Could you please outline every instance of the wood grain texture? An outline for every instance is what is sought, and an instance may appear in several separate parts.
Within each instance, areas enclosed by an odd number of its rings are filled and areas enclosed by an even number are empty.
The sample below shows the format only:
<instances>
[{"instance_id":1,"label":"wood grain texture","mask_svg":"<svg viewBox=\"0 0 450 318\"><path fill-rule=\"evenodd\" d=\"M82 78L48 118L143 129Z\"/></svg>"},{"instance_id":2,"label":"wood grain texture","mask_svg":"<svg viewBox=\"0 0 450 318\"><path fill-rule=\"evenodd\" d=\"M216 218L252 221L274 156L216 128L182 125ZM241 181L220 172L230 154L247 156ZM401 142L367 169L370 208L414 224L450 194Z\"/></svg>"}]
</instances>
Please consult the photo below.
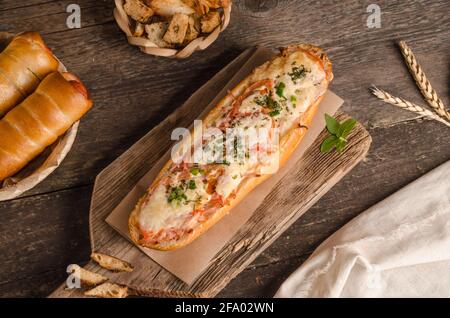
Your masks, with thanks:
<instances>
[{"instance_id":1,"label":"wood grain texture","mask_svg":"<svg viewBox=\"0 0 450 318\"><path fill-rule=\"evenodd\" d=\"M408 121L385 128L375 128L371 130L373 141L369 155L304 215L297 221L218 295L226 297L272 297L280 283L306 259L319 244L337 229L366 209L450 158L450 150L435 143L436 135L441 135L440 142L450 144L450 131L429 120L415 123ZM8 228L14 228L25 237L19 245L14 235L2 239L2 251L18 249L8 254L4 259L6 273L0 273L2 296L45 296L52 292L67 276L65 272L68 262L85 264L89 258L90 245L87 231L89 203L92 187L88 189L80 188L47 194L45 202L40 209L34 209L31 217L23 222L17 222L16 213L21 210L24 215L35 203L33 196L0 204L0 211L10 211L4 215L2 232ZM77 224L70 223L73 229L66 231L68 224L61 223L44 237L41 232L46 223L35 226L36 222L52 222L52 212L81 219ZM49 242L56 245L63 241L79 242L77 249L81 250L77 256L73 251L66 252L64 248L52 249L43 256L42 251ZM415 137L418 126L430 134L413 140L413 147L408 151L399 151L405 141L398 136ZM39 240L41 249L30 250L25 255L21 252L26 243L33 240ZM29 263L38 263L42 266L34 271L27 269ZM80 193L75 197L84 199L72 200L75 192ZM67 259L67 263L62 265L60 259ZM71 208L60 209L70 203ZM381 154L372 149L381 149ZM26 275L22 275L20 271L26 271Z\"/></svg>"},{"instance_id":2,"label":"wood grain texture","mask_svg":"<svg viewBox=\"0 0 450 318\"><path fill-rule=\"evenodd\" d=\"M331 89L345 100L343 110L360 121L370 132L373 142L369 156L292 226L218 295L225 296L272 296L279 282L303 262L318 244L352 218L383 198L450 158L450 130L438 123L417 119L415 115L384 104L371 96L368 87L373 84L420 104L422 99L405 66L395 44L395 40L404 39L411 46L433 85L447 106L449 105L450 21L447 16L450 6L449 1L377 1L382 11L382 25L380 29L368 29L366 25L368 0L328 1L269 0L265 1L235 0L230 26L211 47L181 62L146 56L129 46L112 18L112 1L78 0L82 10L82 29L68 30L65 24L67 5L74 1L30 0L24 3L13 0L1 0L0 5L0 30L17 32L32 29L40 32L58 57L87 84L95 100L94 108L81 122L79 134L72 150L62 165L44 182L21 198L0 204L1 223L0 242L3 268L0 274L0 296L45 296L62 282L68 262L87 263L90 248L87 230L89 201L95 176L104 168L180 105L204 83L245 49L256 44L274 48L287 44L306 41L325 47L333 62L336 76ZM57 217L62 219L52 231L43 232ZM38 242L39 248L27 250L28 242ZM5 235L8 229L15 229L21 239L12 234ZM63 248L67 241L74 245L72 249ZM262 3L262 8L251 6L253 2Z\"/></svg>"},{"instance_id":3,"label":"wood grain texture","mask_svg":"<svg viewBox=\"0 0 450 318\"><path fill-rule=\"evenodd\" d=\"M118 234L104 221L114 208L144 174L169 150L172 143L167 137L168 132L177 127L188 127L195 118L203 118L202 113L214 105L243 78L248 75L247 71L237 71L241 66L249 64L252 70L256 61L269 60L274 54L266 49L246 50L210 81L214 84L200 88L189 100L98 175L94 186L90 214L91 243L93 251L102 252L129 261L136 269L131 274L112 277L120 283L125 284L141 295L210 297L216 294L279 236L299 217L365 156L372 139L360 124L348 139L350 144L344 153L323 154L319 152L320 144L327 134L325 129L303 157L277 184L247 222L232 239L232 240L219 251L207 268L193 284L188 286L149 258ZM68 292L62 287L57 291L52 293L52 297L78 296L77 292ZM108 272L93 264L88 264L89 269L110 276ZM341 115L340 122L349 117Z\"/></svg>"}]
</instances>

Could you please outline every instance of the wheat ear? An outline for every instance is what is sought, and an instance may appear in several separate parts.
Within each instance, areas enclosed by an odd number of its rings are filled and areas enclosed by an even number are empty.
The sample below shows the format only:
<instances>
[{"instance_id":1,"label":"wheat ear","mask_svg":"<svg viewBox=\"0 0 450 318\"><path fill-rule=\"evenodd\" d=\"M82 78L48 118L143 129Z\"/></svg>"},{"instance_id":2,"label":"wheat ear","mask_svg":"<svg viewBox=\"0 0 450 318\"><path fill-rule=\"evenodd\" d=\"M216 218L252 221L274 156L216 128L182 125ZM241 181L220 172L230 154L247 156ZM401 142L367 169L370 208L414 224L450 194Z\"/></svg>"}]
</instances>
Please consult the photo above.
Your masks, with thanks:
<instances>
[{"instance_id":1,"label":"wheat ear","mask_svg":"<svg viewBox=\"0 0 450 318\"><path fill-rule=\"evenodd\" d=\"M436 120L450 127L450 123L429 110L422 107L418 105L408 101L402 98L394 96L389 93L374 86L373 85L370 89L373 94L381 100L385 102L401 108L415 113L421 116Z\"/></svg>"},{"instance_id":2,"label":"wheat ear","mask_svg":"<svg viewBox=\"0 0 450 318\"><path fill-rule=\"evenodd\" d=\"M402 54L405 60L410 72L415 80L416 83L425 99L430 106L435 110L438 115L447 120L450 121L450 114L445 108L444 104L437 94L438 93L434 90L417 60L409 46L403 41L400 41L399 44Z\"/></svg>"}]
</instances>

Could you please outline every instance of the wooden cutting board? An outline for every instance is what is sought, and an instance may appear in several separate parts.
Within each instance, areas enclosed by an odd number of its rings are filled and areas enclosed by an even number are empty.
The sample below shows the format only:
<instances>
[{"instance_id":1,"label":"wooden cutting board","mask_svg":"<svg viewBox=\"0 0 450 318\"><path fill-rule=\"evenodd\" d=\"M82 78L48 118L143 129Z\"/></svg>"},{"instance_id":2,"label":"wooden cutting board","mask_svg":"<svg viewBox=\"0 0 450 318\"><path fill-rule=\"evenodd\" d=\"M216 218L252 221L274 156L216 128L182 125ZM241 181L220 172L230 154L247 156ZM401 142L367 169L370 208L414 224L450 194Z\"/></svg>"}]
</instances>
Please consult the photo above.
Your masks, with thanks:
<instances>
[{"instance_id":1,"label":"wooden cutting board","mask_svg":"<svg viewBox=\"0 0 450 318\"><path fill-rule=\"evenodd\" d=\"M91 250L112 255L132 263L135 269L132 273L112 273L89 261L85 268L108 277L113 282L128 285L134 294L154 296L195 297L210 297L215 295L222 289L318 200L361 160L365 157L371 143L371 137L359 123L349 136L349 144L341 155L336 152L322 154L319 150L321 142L328 133L324 130L314 143L292 169L280 180L247 222L211 261L207 269L189 286L153 261L109 226L105 221L106 217L147 171L170 149L171 143L166 136L174 127L188 127L198 116L210 101L214 99L233 76L249 59L257 54L268 54L267 50L255 48L245 51L190 97L188 101L158 125L100 173L96 178L92 197L90 213ZM82 297L83 293L79 290L65 290L63 283L50 297ZM349 117L342 113L338 116L341 121Z\"/></svg>"}]
</instances>

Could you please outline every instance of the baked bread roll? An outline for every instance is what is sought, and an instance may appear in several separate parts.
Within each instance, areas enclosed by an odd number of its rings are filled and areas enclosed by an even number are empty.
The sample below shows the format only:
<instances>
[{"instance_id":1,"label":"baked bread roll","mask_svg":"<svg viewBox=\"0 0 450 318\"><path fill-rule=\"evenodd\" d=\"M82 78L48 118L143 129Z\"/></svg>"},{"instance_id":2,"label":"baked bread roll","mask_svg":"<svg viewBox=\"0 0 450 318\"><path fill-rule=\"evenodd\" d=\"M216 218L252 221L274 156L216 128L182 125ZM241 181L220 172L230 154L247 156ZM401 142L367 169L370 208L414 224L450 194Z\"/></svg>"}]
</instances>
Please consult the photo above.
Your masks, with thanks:
<instances>
[{"instance_id":1,"label":"baked bread roll","mask_svg":"<svg viewBox=\"0 0 450 318\"><path fill-rule=\"evenodd\" d=\"M58 69L59 64L48 47L44 43L39 34L35 32L25 32L14 37L7 47L0 53L0 117L34 91L42 79L50 73Z\"/></svg>"},{"instance_id":2,"label":"baked bread roll","mask_svg":"<svg viewBox=\"0 0 450 318\"><path fill-rule=\"evenodd\" d=\"M133 241L139 245L160 250L172 250L188 244L217 222L259 184L276 172L269 167L282 166L293 153L305 134L333 77L331 63L326 55L320 48L310 45L297 45L282 49L281 53L270 61L258 67L246 78L225 96L219 103L203 120L202 129L214 128L224 131L229 128L246 130L253 129L268 129L267 139L271 142L248 143L248 149L266 150L267 155L256 161L248 160L219 161L194 163L190 160L169 160L131 213L128 222L130 235ZM197 142L194 135L193 140L186 141L195 155L195 149L210 149L218 139L203 137ZM278 143L274 142L273 127L279 132ZM232 152L238 153L235 140L231 139L233 145ZM230 144L228 133L225 142ZM260 171L270 171L263 175ZM181 141L179 149L183 149ZM220 145L219 153L223 150Z\"/></svg>"},{"instance_id":3,"label":"baked bread roll","mask_svg":"<svg viewBox=\"0 0 450 318\"><path fill-rule=\"evenodd\" d=\"M91 108L92 102L89 98L87 90L77 77L70 73L53 72L46 77L32 94L5 115L0 121L0 181L15 174L66 131Z\"/></svg>"}]
</instances>

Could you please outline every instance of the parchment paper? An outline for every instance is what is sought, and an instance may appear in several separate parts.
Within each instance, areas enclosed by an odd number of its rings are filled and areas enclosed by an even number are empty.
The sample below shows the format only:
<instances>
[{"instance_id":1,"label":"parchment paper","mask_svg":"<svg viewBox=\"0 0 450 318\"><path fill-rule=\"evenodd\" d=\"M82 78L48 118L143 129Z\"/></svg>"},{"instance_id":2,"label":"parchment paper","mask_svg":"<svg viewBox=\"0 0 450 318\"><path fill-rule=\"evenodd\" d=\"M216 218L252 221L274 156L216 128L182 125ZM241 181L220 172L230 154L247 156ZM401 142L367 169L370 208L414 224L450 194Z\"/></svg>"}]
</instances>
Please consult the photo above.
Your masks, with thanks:
<instances>
[{"instance_id":1,"label":"parchment paper","mask_svg":"<svg viewBox=\"0 0 450 318\"><path fill-rule=\"evenodd\" d=\"M138 246L144 253L160 265L187 284L192 284L208 265L215 255L224 247L246 222L281 178L288 172L314 141L325 127L324 113L333 114L343 105L343 100L333 93L328 91L320 105L312 124L299 146L287 163L267 180L255 189L236 207L227 215L209 230L187 246L173 251L158 251ZM170 157L170 149L138 183L119 204L106 219L106 222L127 239L131 241L128 231L128 217L138 200L144 193L164 164ZM232 88L230 86L243 79L256 67L264 63L271 56L254 55L249 59L224 88L222 92ZM207 112L215 105L215 101L207 107L203 113ZM169 130L166 137L170 140ZM211 81L210 86L215 85Z\"/></svg>"}]
</instances>

